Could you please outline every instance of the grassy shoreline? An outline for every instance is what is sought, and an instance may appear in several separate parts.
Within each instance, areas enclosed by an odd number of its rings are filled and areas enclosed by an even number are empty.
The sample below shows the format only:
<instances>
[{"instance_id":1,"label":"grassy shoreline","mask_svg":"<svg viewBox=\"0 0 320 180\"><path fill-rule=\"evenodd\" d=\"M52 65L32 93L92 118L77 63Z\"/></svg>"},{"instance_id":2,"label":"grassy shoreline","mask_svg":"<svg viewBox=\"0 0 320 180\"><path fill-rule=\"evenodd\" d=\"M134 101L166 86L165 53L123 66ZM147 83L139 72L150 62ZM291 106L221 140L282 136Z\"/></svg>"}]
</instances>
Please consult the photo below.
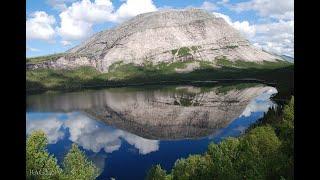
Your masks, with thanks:
<instances>
[{"instance_id":1,"label":"grassy shoreline","mask_svg":"<svg viewBox=\"0 0 320 180\"><path fill-rule=\"evenodd\" d=\"M201 67L189 73L176 73L175 68L184 68L189 64L195 61L168 63L170 64L162 63L157 65L147 64L143 66L138 66L131 64L122 64L121 62L110 66L109 73L102 73L91 67L81 67L71 70L59 70L47 69L27 70L26 75L26 89L27 93L38 93L50 90L66 90L70 91L82 89L116 87L146 85L189 84L200 84L204 85L203 81L216 81L220 82L227 81L249 81L258 82L275 84L279 92L279 97L289 97L293 92L293 72L294 68L293 64L284 62L265 62L260 64L249 62L231 62L224 59L219 59L215 64L204 61L198 61Z\"/></svg>"}]
</instances>

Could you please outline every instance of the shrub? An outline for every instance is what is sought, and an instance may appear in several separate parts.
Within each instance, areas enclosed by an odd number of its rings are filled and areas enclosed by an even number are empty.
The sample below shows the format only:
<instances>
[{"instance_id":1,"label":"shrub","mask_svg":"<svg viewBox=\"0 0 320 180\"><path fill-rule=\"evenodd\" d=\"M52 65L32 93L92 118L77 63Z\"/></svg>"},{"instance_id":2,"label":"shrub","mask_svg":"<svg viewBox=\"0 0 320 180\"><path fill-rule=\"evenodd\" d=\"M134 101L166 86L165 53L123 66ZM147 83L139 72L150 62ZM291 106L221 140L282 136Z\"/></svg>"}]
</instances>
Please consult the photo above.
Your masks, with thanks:
<instances>
[{"instance_id":1,"label":"shrub","mask_svg":"<svg viewBox=\"0 0 320 180\"><path fill-rule=\"evenodd\" d=\"M160 165L155 165L157 166L154 166L149 170L147 175L146 180L164 180L168 179L165 177L167 176L166 171L162 169Z\"/></svg>"},{"instance_id":2,"label":"shrub","mask_svg":"<svg viewBox=\"0 0 320 180\"><path fill-rule=\"evenodd\" d=\"M211 179L212 177L212 171L210 171L212 166L212 162L209 156L194 155L190 155L187 159L181 159L177 160L173 168L172 172L173 180L194 180L192 179L202 180Z\"/></svg>"},{"instance_id":3,"label":"shrub","mask_svg":"<svg viewBox=\"0 0 320 180\"><path fill-rule=\"evenodd\" d=\"M213 163L212 173L215 174L212 176L216 179L237 179L238 175L236 164L237 164L239 152L239 143L240 143L239 139L233 138L227 138L218 145L213 143L209 145L207 154L208 153L212 159Z\"/></svg>"},{"instance_id":4,"label":"shrub","mask_svg":"<svg viewBox=\"0 0 320 180\"><path fill-rule=\"evenodd\" d=\"M63 166L64 164L64 178L67 179L88 180L92 179L92 180L96 178L99 174L98 170L91 161L89 161L84 153L80 150L76 144L72 144L72 146L70 150L64 159Z\"/></svg>"},{"instance_id":5,"label":"shrub","mask_svg":"<svg viewBox=\"0 0 320 180\"><path fill-rule=\"evenodd\" d=\"M49 154L46 148L48 141L45 134L40 131L36 131L30 135L27 140L26 145L26 171L27 179L58 179L60 176L62 172L61 168L57 165L57 160L54 156Z\"/></svg>"},{"instance_id":6,"label":"shrub","mask_svg":"<svg viewBox=\"0 0 320 180\"><path fill-rule=\"evenodd\" d=\"M40 131L35 131L27 138L26 149L26 171L27 179L60 179L71 180L75 179L80 180L86 180L95 179L99 175L98 168L94 166L92 162L88 160L84 153L74 144L64 159L63 166L64 164L64 169L61 169L57 163L57 159L52 155L49 154L46 148L48 141L46 136L44 132Z\"/></svg>"},{"instance_id":7,"label":"shrub","mask_svg":"<svg viewBox=\"0 0 320 180\"><path fill-rule=\"evenodd\" d=\"M276 135L273 128L270 126L262 126L256 128L252 130L246 135L241 139L241 143L239 148L241 149L241 153L239 155L238 163L237 167L239 168L239 172L242 178L255 179L265 179L268 177L276 176L277 172L277 168L279 165L278 157L280 148L281 142Z\"/></svg>"},{"instance_id":8,"label":"shrub","mask_svg":"<svg viewBox=\"0 0 320 180\"><path fill-rule=\"evenodd\" d=\"M191 55L189 51L191 50L187 47L182 47L179 49L175 49L171 50L172 55L175 55L178 51L178 54L176 55L180 56L184 56ZM194 51L196 50L196 46L193 46L192 49Z\"/></svg>"}]
</instances>

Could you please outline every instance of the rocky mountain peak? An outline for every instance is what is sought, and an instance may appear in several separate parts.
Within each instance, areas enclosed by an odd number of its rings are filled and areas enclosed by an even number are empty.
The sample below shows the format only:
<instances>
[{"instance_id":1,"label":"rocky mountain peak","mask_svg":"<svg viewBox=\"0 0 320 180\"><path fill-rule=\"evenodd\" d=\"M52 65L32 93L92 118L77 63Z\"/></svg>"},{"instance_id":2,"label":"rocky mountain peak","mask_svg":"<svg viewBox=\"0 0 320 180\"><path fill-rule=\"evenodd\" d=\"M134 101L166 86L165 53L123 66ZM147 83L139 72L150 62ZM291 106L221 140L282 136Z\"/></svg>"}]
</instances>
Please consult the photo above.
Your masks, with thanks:
<instances>
[{"instance_id":1,"label":"rocky mountain peak","mask_svg":"<svg viewBox=\"0 0 320 180\"><path fill-rule=\"evenodd\" d=\"M93 36L83 43L67 51L67 55L61 57L54 62L46 66L51 66L54 68L71 68L85 65L94 67L101 72L108 72L111 65L120 61L125 64L132 63L137 65L141 65L146 62L157 64L161 62L169 63L177 61L196 60L215 62L215 59L223 56L232 61L238 60L259 62L264 61L276 61L277 57L254 47L246 39L241 36L239 32L225 22L224 19L216 17L211 13L198 9L170 9L147 13L138 15L121 24L116 27L98 33Z\"/></svg>"}]
</instances>

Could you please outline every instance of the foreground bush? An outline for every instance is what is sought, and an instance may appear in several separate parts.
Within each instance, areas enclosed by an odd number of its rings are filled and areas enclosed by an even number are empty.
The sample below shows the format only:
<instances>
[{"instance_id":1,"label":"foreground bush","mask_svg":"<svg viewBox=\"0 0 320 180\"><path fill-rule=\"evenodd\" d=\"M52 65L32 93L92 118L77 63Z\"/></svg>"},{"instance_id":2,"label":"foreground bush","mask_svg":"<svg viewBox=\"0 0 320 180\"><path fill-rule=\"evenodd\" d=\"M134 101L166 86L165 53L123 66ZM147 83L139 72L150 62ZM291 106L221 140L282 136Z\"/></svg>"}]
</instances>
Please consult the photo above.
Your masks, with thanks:
<instances>
[{"instance_id":1,"label":"foreground bush","mask_svg":"<svg viewBox=\"0 0 320 180\"><path fill-rule=\"evenodd\" d=\"M276 135L274 129L270 126L262 126L256 128L251 131L245 136L240 140L240 151L239 156L236 162L238 168L238 172L241 177L251 179L267 179L271 177L277 176L277 169L276 169L279 165L278 157L280 153L280 147L281 143L279 139Z\"/></svg>"},{"instance_id":2,"label":"foreground bush","mask_svg":"<svg viewBox=\"0 0 320 180\"><path fill-rule=\"evenodd\" d=\"M63 166L64 164L64 177L67 179L84 179L82 180L90 179L94 179L99 175L98 170L91 161L89 161L84 153L76 146L78 145L73 144L72 147L67 155L65 156Z\"/></svg>"},{"instance_id":3,"label":"foreground bush","mask_svg":"<svg viewBox=\"0 0 320 180\"><path fill-rule=\"evenodd\" d=\"M58 166L56 158L48 153L46 149L47 144L48 142L46 137L44 133L40 131L37 131L30 135L27 140L26 145L27 143L26 150L26 171L27 179L50 179L49 176L53 179L57 179L60 175L62 173L62 169Z\"/></svg>"},{"instance_id":4,"label":"foreground bush","mask_svg":"<svg viewBox=\"0 0 320 180\"><path fill-rule=\"evenodd\" d=\"M98 168L94 166L92 162L88 160L84 153L74 144L64 159L63 164L65 168L61 169L57 162L57 160L54 156L49 154L46 148L48 141L46 135L41 131L36 131L31 134L27 139L26 146L26 173L27 179L34 179L38 180L43 179L56 179L75 180L73 179L82 180L86 180L95 179L99 175Z\"/></svg>"},{"instance_id":5,"label":"foreground bush","mask_svg":"<svg viewBox=\"0 0 320 180\"><path fill-rule=\"evenodd\" d=\"M153 166L148 172L146 179L151 180L166 180L167 178L166 171L162 169L160 165L155 165L157 166Z\"/></svg>"},{"instance_id":6,"label":"foreground bush","mask_svg":"<svg viewBox=\"0 0 320 180\"><path fill-rule=\"evenodd\" d=\"M209 156L193 155L191 156L190 156L186 159L181 159L177 160L172 171L173 180L179 180L196 179L201 180L210 179L211 176L212 178L212 174L210 170L212 166L212 163Z\"/></svg>"}]
</instances>

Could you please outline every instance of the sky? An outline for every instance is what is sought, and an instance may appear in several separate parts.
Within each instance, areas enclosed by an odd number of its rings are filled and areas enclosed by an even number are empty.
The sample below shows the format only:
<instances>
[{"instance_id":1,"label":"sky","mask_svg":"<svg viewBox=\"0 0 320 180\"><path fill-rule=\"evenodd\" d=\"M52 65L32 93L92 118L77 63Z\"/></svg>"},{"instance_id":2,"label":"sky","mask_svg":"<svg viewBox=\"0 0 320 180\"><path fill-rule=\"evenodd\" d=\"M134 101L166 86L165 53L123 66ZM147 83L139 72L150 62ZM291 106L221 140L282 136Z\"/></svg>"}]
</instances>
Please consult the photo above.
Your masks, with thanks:
<instances>
[{"instance_id":1,"label":"sky","mask_svg":"<svg viewBox=\"0 0 320 180\"><path fill-rule=\"evenodd\" d=\"M293 0L41 0L26 0L26 57L33 57L63 52L79 44L95 33L114 27L128 19L142 13L157 11L163 9L172 9L201 8L217 16L225 19L225 21L236 29L256 47L276 54L294 57L294 4Z\"/></svg>"}]
</instances>

